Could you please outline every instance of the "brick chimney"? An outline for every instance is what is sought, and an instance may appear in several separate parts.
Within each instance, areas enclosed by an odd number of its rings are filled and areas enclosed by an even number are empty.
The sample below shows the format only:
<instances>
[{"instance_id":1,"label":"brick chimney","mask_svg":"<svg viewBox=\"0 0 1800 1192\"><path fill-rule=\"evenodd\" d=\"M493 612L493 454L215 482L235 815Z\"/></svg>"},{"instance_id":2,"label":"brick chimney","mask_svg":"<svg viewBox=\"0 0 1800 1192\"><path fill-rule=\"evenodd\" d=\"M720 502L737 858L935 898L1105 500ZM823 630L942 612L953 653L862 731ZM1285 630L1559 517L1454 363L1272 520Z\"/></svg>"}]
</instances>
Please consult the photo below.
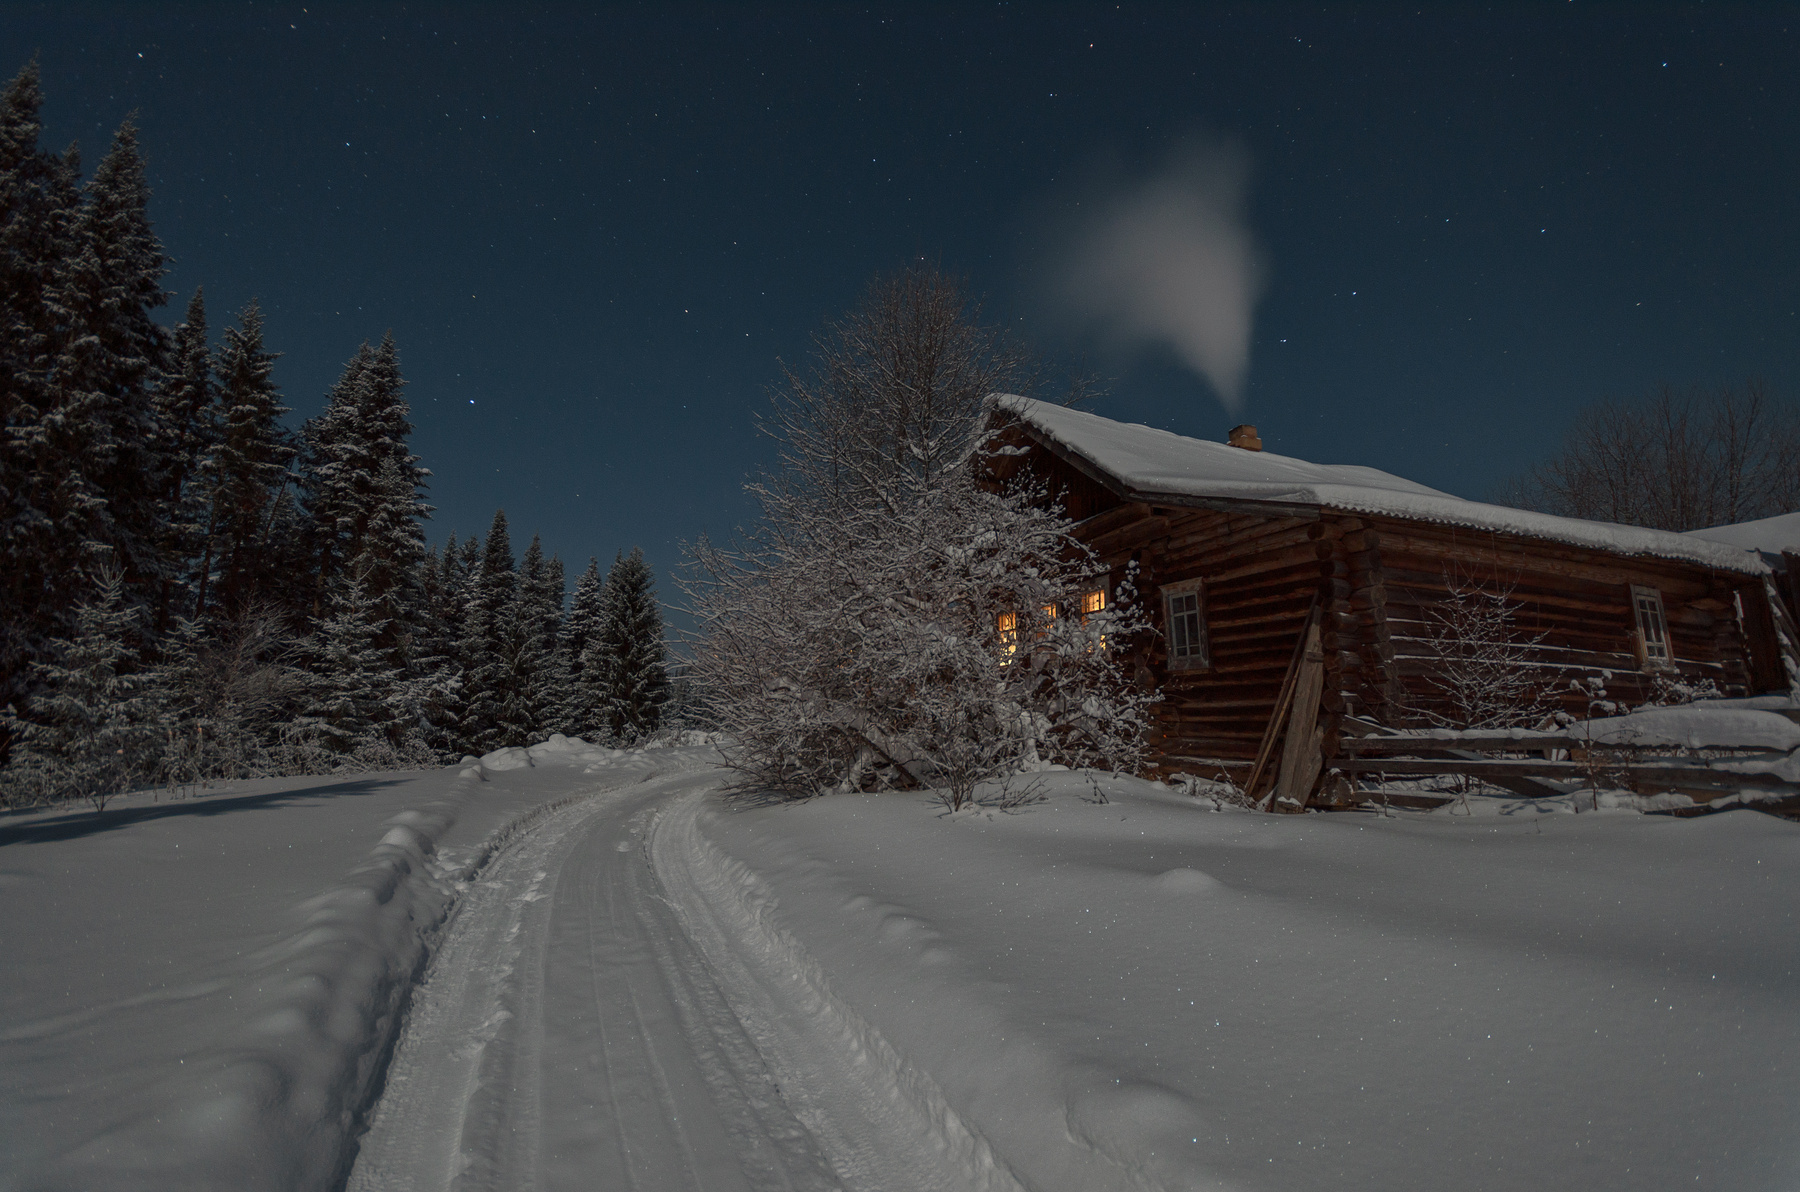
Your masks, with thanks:
<instances>
[{"instance_id":1,"label":"brick chimney","mask_svg":"<svg viewBox=\"0 0 1800 1192\"><path fill-rule=\"evenodd\" d=\"M1249 424L1243 424L1233 428L1229 433L1228 445L1251 451L1262 451L1262 443L1258 435L1256 426Z\"/></svg>"}]
</instances>

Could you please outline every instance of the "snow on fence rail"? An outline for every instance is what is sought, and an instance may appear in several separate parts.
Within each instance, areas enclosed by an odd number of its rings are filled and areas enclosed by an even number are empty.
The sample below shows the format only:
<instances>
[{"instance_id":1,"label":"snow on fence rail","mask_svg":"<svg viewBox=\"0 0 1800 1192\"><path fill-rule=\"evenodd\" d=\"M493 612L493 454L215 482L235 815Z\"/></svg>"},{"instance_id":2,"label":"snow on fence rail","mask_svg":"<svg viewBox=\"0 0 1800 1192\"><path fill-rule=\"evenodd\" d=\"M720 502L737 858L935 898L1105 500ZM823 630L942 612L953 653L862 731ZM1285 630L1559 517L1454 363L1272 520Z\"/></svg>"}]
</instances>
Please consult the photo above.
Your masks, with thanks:
<instances>
[{"instance_id":1,"label":"snow on fence rail","mask_svg":"<svg viewBox=\"0 0 1800 1192\"><path fill-rule=\"evenodd\" d=\"M1639 794L1685 795L1697 810L1732 802L1787 814L1800 810L1800 710L1688 705L1578 722L1555 730L1391 730L1372 722L1345 717L1346 734L1331 767L1349 780L1321 803L1327 806L1359 805L1368 792L1356 789L1357 778L1411 778L1454 774L1490 782L1525 797L1561 797L1578 788L1621 788Z\"/></svg>"}]
</instances>

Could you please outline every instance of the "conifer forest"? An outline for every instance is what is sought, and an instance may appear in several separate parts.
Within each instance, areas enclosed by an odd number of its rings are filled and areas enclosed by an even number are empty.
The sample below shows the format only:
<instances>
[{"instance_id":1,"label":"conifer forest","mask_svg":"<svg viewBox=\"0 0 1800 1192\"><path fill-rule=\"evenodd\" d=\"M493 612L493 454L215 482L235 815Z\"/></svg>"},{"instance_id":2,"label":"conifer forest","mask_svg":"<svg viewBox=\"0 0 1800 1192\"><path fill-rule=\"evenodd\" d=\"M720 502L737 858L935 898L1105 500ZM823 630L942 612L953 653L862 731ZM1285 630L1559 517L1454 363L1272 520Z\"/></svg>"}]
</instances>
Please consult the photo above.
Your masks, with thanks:
<instances>
[{"instance_id":1,"label":"conifer forest","mask_svg":"<svg viewBox=\"0 0 1800 1192\"><path fill-rule=\"evenodd\" d=\"M139 784L194 784L212 779L424 766L557 733L621 745L652 735L672 712L654 575L635 548L604 571L591 559L566 600L564 563L532 538L519 555L503 510L482 533L427 545L429 471L408 446L412 430L399 349L390 334L355 348L320 415L291 430L256 302L234 312L216 335L198 289L172 331L157 321L168 260L146 213L149 195L137 131L128 119L89 176L75 150L59 155L39 147L41 86L35 61L16 74L0 99L0 729L0 807L105 799Z\"/></svg>"}]
</instances>

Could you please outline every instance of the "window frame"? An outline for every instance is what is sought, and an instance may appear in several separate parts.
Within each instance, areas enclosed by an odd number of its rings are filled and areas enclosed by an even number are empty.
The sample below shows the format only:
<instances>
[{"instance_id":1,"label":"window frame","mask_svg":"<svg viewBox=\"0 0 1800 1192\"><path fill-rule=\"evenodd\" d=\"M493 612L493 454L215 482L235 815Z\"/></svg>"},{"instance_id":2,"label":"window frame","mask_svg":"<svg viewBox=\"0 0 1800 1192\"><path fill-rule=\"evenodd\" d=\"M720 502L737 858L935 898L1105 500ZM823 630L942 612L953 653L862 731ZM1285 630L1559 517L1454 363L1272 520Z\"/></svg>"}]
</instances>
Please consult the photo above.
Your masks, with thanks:
<instances>
[{"instance_id":1,"label":"window frame","mask_svg":"<svg viewBox=\"0 0 1800 1192\"><path fill-rule=\"evenodd\" d=\"M1204 577L1161 585L1161 590L1164 618L1163 633L1166 644L1167 667L1170 672L1199 672L1213 669L1210 634L1207 623L1207 603ZM1175 626L1177 616L1185 616L1194 615L1198 641L1196 651L1184 656L1178 656L1176 650ZM1195 597L1195 608L1177 614L1173 601L1189 596Z\"/></svg>"},{"instance_id":2,"label":"window frame","mask_svg":"<svg viewBox=\"0 0 1800 1192\"><path fill-rule=\"evenodd\" d=\"M1664 602L1659 589L1645 585L1629 584L1634 649L1640 669L1646 671L1666 672L1678 670ZM1653 655L1646 614L1653 615L1655 622L1653 626L1660 638L1661 656Z\"/></svg>"}]
</instances>

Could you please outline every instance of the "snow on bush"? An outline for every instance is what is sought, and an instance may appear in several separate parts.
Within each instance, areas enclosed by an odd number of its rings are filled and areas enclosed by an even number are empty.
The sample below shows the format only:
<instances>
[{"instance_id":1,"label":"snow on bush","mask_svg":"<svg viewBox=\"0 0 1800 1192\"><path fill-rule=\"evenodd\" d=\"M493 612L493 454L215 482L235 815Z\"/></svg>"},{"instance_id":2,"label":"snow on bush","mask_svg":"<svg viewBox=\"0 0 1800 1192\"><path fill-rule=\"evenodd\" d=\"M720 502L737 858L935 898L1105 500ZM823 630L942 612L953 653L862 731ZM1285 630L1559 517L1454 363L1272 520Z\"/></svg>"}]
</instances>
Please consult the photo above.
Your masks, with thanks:
<instances>
[{"instance_id":1,"label":"snow on bush","mask_svg":"<svg viewBox=\"0 0 1800 1192\"><path fill-rule=\"evenodd\" d=\"M953 282L922 268L875 285L863 307L834 327L811 378L793 376L766 429L783 443L781 472L749 488L762 504L763 522L738 549L695 546L687 588L695 614L694 675L715 723L734 740L722 750L746 786L802 797L831 789L942 788L952 809L967 803L980 781L1050 760L1113 769L1137 768L1148 695L1131 687L1118 662L1120 644L1146 627L1127 583L1107 598L1082 602L1083 593L1105 592L1105 576L1062 517L1045 509L1041 492L986 492L976 477L983 400L1015 378L1020 364L997 336L973 323Z\"/></svg>"}]
</instances>

